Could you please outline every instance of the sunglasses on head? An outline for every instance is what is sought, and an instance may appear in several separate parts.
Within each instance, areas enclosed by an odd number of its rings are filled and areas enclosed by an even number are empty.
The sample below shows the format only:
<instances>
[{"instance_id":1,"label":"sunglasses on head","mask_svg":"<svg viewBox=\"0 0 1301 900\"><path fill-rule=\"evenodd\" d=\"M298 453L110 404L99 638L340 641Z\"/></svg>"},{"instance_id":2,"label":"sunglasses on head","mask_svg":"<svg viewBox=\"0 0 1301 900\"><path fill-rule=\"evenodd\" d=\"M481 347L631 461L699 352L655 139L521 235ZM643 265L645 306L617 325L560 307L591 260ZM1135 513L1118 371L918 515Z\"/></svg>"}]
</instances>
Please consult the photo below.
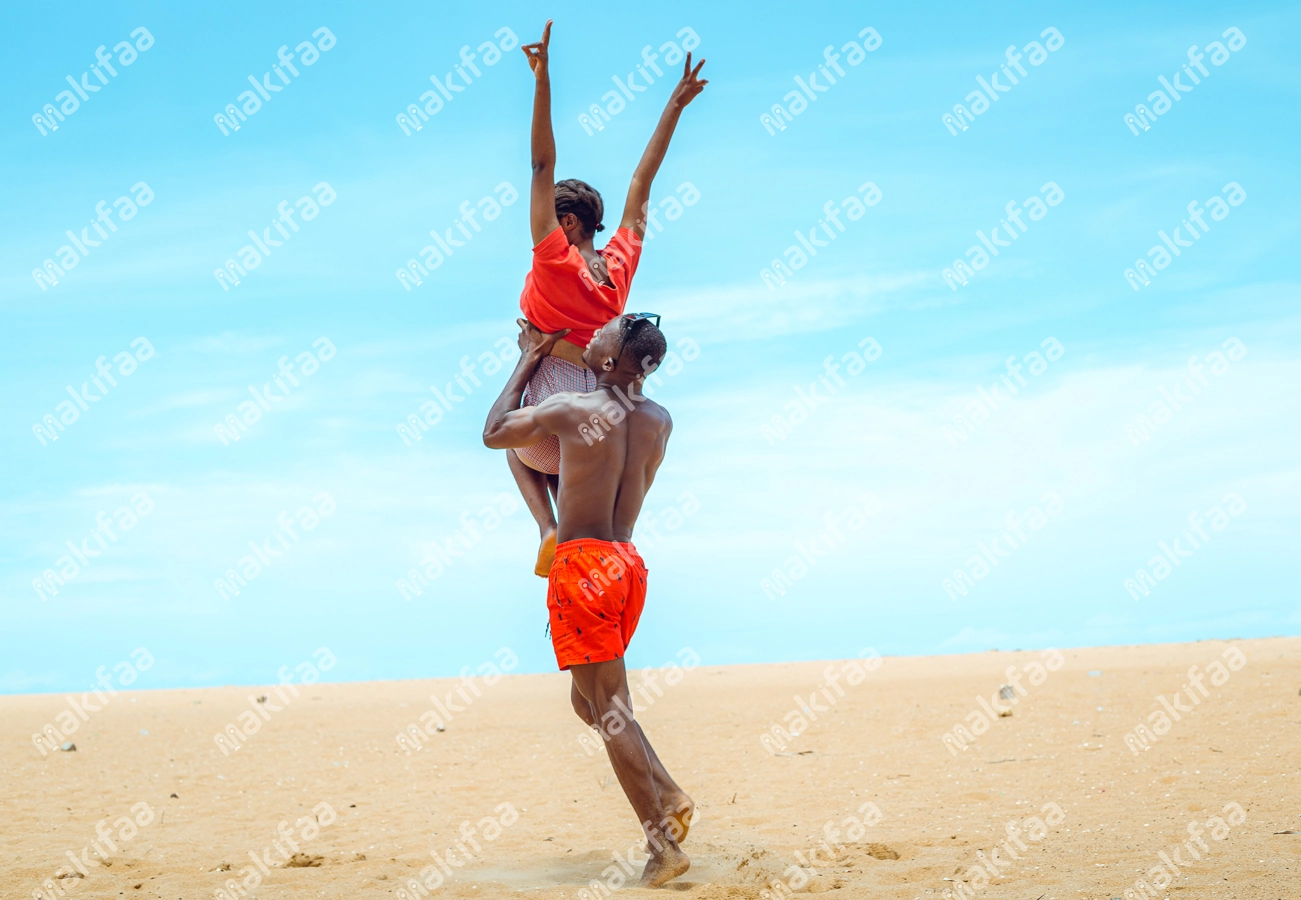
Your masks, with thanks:
<instances>
[{"instance_id":1,"label":"sunglasses on head","mask_svg":"<svg viewBox=\"0 0 1301 900\"><path fill-rule=\"evenodd\" d=\"M620 351L616 359L621 358L628 338L629 333L634 324L641 320L651 321L654 326L658 328L661 318L660 314L643 312L623 314L620 318L625 322L622 330Z\"/></svg>"},{"instance_id":2,"label":"sunglasses on head","mask_svg":"<svg viewBox=\"0 0 1301 900\"><path fill-rule=\"evenodd\" d=\"M621 318L627 320L627 324L624 329L629 328L638 321L645 320L652 321L652 324L659 328L661 318L660 314L644 312L638 313L630 313L622 315Z\"/></svg>"}]
</instances>

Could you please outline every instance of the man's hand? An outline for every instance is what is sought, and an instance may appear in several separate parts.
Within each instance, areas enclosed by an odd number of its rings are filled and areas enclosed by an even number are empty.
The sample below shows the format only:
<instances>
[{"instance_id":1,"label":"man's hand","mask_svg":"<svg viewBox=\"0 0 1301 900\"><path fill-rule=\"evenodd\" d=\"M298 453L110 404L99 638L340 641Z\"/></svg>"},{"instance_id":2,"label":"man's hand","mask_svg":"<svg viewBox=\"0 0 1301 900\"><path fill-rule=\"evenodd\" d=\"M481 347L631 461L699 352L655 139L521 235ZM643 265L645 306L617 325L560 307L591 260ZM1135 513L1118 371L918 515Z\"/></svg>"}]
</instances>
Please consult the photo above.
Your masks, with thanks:
<instances>
[{"instance_id":1,"label":"man's hand","mask_svg":"<svg viewBox=\"0 0 1301 900\"><path fill-rule=\"evenodd\" d=\"M521 328L518 343L522 355L531 355L539 360L549 354L553 346L561 339L570 333L571 329L566 328L552 334L546 334L524 318L518 318L517 322Z\"/></svg>"},{"instance_id":2,"label":"man's hand","mask_svg":"<svg viewBox=\"0 0 1301 900\"><path fill-rule=\"evenodd\" d=\"M568 334L570 329L563 329L553 334L544 334L525 319L517 319L521 329L519 340L521 355L503 390L489 411L484 427L483 438L485 446L495 449L519 448L531 445L554 433L550 419L551 413L559 406L563 409L563 400L558 396L550 397L537 406L520 407L523 394L530 379L557 340Z\"/></svg>"},{"instance_id":3,"label":"man's hand","mask_svg":"<svg viewBox=\"0 0 1301 900\"><path fill-rule=\"evenodd\" d=\"M541 41L522 45L521 48L527 57L530 66L537 79L541 79L547 76L549 59L548 55L549 41L552 24L552 20L548 20L545 24Z\"/></svg>"},{"instance_id":4,"label":"man's hand","mask_svg":"<svg viewBox=\"0 0 1301 900\"><path fill-rule=\"evenodd\" d=\"M700 80L698 76L705 62L704 58L692 69L691 53L688 51L684 66L683 76L672 92L669 103L678 109L684 108L697 96L701 93L708 80Z\"/></svg>"}]
</instances>

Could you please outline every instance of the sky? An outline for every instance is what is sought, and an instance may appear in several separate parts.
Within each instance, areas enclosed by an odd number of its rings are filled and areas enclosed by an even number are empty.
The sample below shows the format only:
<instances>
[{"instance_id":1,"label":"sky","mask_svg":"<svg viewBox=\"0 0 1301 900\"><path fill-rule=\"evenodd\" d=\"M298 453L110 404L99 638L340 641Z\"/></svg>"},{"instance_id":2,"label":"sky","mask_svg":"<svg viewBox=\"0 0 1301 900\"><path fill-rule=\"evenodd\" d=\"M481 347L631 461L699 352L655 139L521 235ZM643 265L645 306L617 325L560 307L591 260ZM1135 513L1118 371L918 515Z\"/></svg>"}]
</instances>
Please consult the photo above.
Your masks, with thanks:
<instances>
[{"instance_id":1,"label":"sky","mask_svg":"<svg viewBox=\"0 0 1301 900\"><path fill-rule=\"evenodd\" d=\"M672 412L676 428L635 537L652 573L646 613L628 653L629 665L662 665L689 646L708 664L1032 648L1146 643L1297 634L1301 621L1295 577L1301 419L1297 273L1297 6L1248 4L1015 4L874 9L856 4L649 5L601 18L529 2L437 10L419 4L226 4L220 9L52 3L9 12L14 32L47 35L6 54L0 149L12 212L0 222L0 456L0 692L85 691L97 672L145 647L156 662L135 688L267 683L324 646L339 660L327 679L374 680L450 676L511 647L523 672L553 671L542 580L531 574L538 536L500 453L481 446L482 419L505 381L531 245L526 213L532 78L516 42L535 40L549 16L558 176L590 181L616 216L630 176L676 78L670 42L694 45L710 84L684 113L652 192L661 227L646 244L627 308L659 312L680 364L665 367L653 396ZM413 441L406 422L459 375L463 361L476 367L440 420ZM445 570L415 594L398 587L438 546ZM433 271L419 269L431 229L462 241ZM271 564L233 593L225 573L244 567L254 541ZM224 134L215 117L253 97L261 104ZM259 394L264 414L245 428L225 424ZM414 129L398 123L412 103L438 110ZM98 553L71 575L68 542ZM246 269L250 229L271 253ZM275 386L282 357L299 383ZM436 108L431 75L451 98Z\"/></svg>"}]
</instances>

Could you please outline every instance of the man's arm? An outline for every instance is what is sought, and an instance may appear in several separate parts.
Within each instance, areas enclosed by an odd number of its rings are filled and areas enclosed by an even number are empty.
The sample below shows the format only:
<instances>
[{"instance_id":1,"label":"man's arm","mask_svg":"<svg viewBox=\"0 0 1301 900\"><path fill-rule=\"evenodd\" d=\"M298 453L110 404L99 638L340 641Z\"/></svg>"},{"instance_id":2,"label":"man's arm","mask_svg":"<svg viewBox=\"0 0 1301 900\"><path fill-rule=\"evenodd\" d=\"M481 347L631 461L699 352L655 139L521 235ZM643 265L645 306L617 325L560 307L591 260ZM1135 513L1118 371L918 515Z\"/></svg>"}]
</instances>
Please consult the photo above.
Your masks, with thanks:
<instances>
[{"instance_id":1,"label":"man's arm","mask_svg":"<svg viewBox=\"0 0 1301 900\"><path fill-rule=\"evenodd\" d=\"M534 245L539 243L559 226L555 211L554 167L556 154L551 118L551 107L548 48L552 21L547 20L541 41L521 46L535 77L535 92L531 134L531 157L532 175L530 209L530 224Z\"/></svg>"},{"instance_id":2,"label":"man's arm","mask_svg":"<svg viewBox=\"0 0 1301 900\"><path fill-rule=\"evenodd\" d=\"M645 210L649 200L651 185L665 155L682 111L703 89L708 82L697 78L705 60L701 59L693 71L691 64L691 55L688 51L682 78L673 91L632 178L620 227L630 228L640 239L645 233Z\"/></svg>"},{"instance_id":3,"label":"man's arm","mask_svg":"<svg viewBox=\"0 0 1301 900\"><path fill-rule=\"evenodd\" d=\"M569 328L550 334L544 334L525 319L517 319L521 329L519 340L521 354L516 367L488 414L483 433L484 445L495 450L528 446L538 442L554 432L549 429L551 406L550 398L538 407L520 407L522 395L537 367L555 343L569 333Z\"/></svg>"}]
</instances>

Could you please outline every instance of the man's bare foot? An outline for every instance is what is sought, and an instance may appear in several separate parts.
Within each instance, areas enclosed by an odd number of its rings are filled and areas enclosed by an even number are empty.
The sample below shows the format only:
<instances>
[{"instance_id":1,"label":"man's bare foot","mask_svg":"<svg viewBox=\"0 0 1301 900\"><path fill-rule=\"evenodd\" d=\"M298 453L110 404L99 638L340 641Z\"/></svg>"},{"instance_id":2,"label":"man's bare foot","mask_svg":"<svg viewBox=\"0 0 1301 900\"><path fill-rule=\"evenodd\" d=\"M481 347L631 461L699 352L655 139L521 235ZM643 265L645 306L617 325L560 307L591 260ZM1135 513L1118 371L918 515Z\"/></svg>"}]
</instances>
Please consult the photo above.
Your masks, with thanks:
<instances>
[{"instance_id":1,"label":"man's bare foot","mask_svg":"<svg viewBox=\"0 0 1301 900\"><path fill-rule=\"evenodd\" d=\"M672 811L668 812L666 818L677 824L676 832L672 829L665 826L669 830L671 835L679 844L684 841L695 818L696 811L693 800L684 794L679 801L672 806Z\"/></svg>"},{"instance_id":2,"label":"man's bare foot","mask_svg":"<svg viewBox=\"0 0 1301 900\"><path fill-rule=\"evenodd\" d=\"M681 849L666 842L663 851L657 856L653 855L648 859L638 886L642 887L657 888L688 871L690 864L689 859Z\"/></svg>"},{"instance_id":3,"label":"man's bare foot","mask_svg":"<svg viewBox=\"0 0 1301 900\"><path fill-rule=\"evenodd\" d=\"M556 551L556 530L553 528L544 535L539 548L534 574L540 577L547 578L553 563Z\"/></svg>"}]
</instances>

